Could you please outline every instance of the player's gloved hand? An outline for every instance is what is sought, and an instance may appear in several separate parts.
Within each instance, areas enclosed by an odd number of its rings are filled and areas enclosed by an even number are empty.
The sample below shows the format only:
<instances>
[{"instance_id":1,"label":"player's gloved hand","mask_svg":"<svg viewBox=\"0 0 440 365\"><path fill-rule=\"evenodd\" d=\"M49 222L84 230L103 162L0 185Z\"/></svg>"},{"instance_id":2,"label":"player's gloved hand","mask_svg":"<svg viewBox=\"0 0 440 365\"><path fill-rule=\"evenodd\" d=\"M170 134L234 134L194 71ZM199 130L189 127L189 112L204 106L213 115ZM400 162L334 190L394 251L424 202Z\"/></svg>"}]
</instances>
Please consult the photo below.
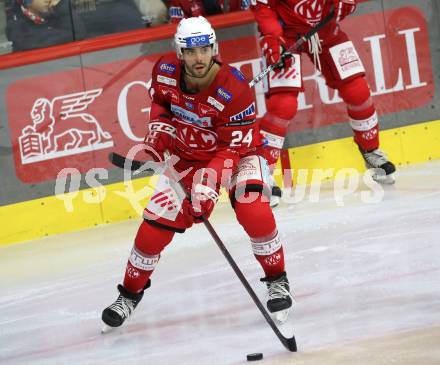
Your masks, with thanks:
<instances>
[{"instance_id":1,"label":"player's gloved hand","mask_svg":"<svg viewBox=\"0 0 440 365\"><path fill-rule=\"evenodd\" d=\"M164 155L165 151L171 149L171 148L175 134L175 127L171 123L170 119L166 116L161 116L157 119L153 120L148 123L147 128L147 133L144 140L145 152L149 155L156 161L161 161L164 159Z\"/></svg>"},{"instance_id":2,"label":"player's gloved hand","mask_svg":"<svg viewBox=\"0 0 440 365\"><path fill-rule=\"evenodd\" d=\"M211 214L218 199L219 195L216 190L212 188L208 185L206 179L200 183L195 184L192 190L191 195L191 204L189 207L189 212L194 218L194 222L197 223L201 222L203 218L207 219Z\"/></svg>"},{"instance_id":3,"label":"player's gloved hand","mask_svg":"<svg viewBox=\"0 0 440 365\"><path fill-rule=\"evenodd\" d=\"M354 12L356 8L356 1L354 0L334 0L335 13L336 17L336 22L338 22L342 20L347 16Z\"/></svg>"},{"instance_id":4,"label":"player's gloved hand","mask_svg":"<svg viewBox=\"0 0 440 365\"><path fill-rule=\"evenodd\" d=\"M262 50L264 56L266 60L266 65L269 66L275 64L279 62L282 54L287 48L286 42L283 37L278 37L271 35L264 35L260 40L260 46ZM290 68L292 65L292 57L283 57L283 68Z\"/></svg>"}]
</instances>

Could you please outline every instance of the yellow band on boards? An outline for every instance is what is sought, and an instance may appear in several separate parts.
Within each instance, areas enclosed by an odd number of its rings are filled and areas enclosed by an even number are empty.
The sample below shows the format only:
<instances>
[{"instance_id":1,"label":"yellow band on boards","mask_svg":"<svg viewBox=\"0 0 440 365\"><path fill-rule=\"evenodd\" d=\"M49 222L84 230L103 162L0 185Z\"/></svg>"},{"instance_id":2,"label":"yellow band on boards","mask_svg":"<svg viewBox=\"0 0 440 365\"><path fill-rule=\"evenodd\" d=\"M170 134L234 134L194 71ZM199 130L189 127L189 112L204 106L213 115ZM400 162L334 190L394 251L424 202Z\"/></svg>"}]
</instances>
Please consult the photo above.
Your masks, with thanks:
<instances>
[{"instance_id":1,"label":"yellow band on boards","mask_svg":"<svg viewBox=\"0 0 440 365\"><path fill-rule=\"evenodd\" d=\"M80 230L103 224L108 224L134 218L138 219L153 190L157 177L137 179L127 183L122 182L56 196L52 196L4 206L0 208L1 229L0 234L0 246L36 239L50 235ZM358 171L365 171L364 162L351 137L288 149L288 152L294 184L310 184L313 174L309 173L297 174L301 171L322 170L322 180L332 180L339 169L352 168ZM436 120L388 130L380 132L380 146L397 167L432 160L440 159L440 120ZM282 185L279 163L275 178L278 184ZM228 198L223 195L221 202L225 202Z\"/></svg>"}]
</instances>

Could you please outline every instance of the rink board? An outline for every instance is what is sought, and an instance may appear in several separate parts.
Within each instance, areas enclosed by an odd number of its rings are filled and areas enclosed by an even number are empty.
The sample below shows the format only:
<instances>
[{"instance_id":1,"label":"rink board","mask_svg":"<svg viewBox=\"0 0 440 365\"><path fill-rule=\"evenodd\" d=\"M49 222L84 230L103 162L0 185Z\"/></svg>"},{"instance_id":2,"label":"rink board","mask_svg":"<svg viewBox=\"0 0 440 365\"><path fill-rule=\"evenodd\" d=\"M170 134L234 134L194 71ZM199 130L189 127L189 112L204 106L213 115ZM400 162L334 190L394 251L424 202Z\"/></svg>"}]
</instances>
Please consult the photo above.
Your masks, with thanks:
<instances>
[{"instance_id":1,"label":"rink board","mask_svg":"<svg viewBox=\"0 0 440 365\"><path fill-rule=\"evenodd\" d=\"M155 177L134 179L127 183L122 182L103 186L101 190L87 189L69 195L53 196L5 206L0 209L0 218L2 225L0 245L5 245L35 239L54 234L79 230L102 224L107 224L129 219L139 219L143 208L148 200L154 186ZM381 140L381 146L388 154L391 160L400 166L440 159L440 120L382 131L380 136ZM351 137L288 149L289 160L292 170L293 182L297 183L297 170L304 169L311 171L315 169L332 169L325 179L332 179L337 172L344 168L354 169L360 172L365 171L363 161L354 144ZM310 183L310 172L307 180L299 183ZM282 181L279 175L276 180ZM226 200L224 196L222 202Z\"/></svg>"},{"instance_id":2,"label":"rink board","mask_svg":"<svg viewBox=\"0 0 440 365\"><path fill-rule=\"evenodd\" d=\"M354 169L360 172L365 172L364 162L352 138L345 138L288 149L288 162L284 163L283 170L289 167L292 171L292 180L294 184L311 183L311 178L315 169L325 170L326 179L331 180L342 169ZM440 159L440 121L432 121L424 123L388 130L380 132L380 146L387 154L390 160L395 163L396 167L433 160ZM302 178L306 175L306 179L298 179L298 170L303 170ZM276 176L277 182L282 183L281 176Z\"/></svg>"}]
</instances>

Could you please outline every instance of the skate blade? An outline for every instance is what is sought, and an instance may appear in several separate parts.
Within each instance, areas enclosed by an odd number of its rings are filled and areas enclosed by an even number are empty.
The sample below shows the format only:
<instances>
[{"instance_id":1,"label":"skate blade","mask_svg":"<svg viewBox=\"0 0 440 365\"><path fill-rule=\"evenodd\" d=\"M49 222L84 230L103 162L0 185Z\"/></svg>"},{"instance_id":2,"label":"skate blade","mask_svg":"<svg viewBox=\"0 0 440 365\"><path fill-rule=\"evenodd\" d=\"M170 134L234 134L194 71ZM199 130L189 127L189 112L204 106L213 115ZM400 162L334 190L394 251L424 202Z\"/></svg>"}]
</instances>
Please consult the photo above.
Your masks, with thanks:
<instances>
[{"instance_id":1,"label":"skate blade","mask_svg":"<svg viewBox=\"0 0 440 365\"><path fill-rule=\"evenodd\" d=\"M107 324L103 324L102 328L101 329L101 334L106 334L111 332L116 328L114 327L108 326Z\"/></svg>"},{"instance_id":2,"label":"skate blade","mask_svg":"<svg viewBox=\"0 0 440 365\"><path fill-rule=\"evenodd\" d=\"M281 325L282 324L283 324L287 321L290 311L290 309L286 309L281 311L273 313L273 317L276 322Z\"/></svg>"},{"instance_id":3,"label":"skate blade","mask_svg":"<svg viewBox=\"0 0 440 365\"><path fill-rule=\"evenodd\" d=\"M269 201L270 207L274 208L275 207L279 204L280 200L280 197L276 196L273 196L273 194L270 198L270 203Z\"/></svg>"},{"instance_id":4,"label":"skate blade","mask_svg":"<svg viewBox=\"0 0 440 365\"><path fill-rule=\"evenodd\" d=\"M384 174L383 170L379 169L380 172L373 171L372 175L372 179L380 184L391 185L395 183L395 180L394 173L387 175Z\"/></svg>"}]
</instances>

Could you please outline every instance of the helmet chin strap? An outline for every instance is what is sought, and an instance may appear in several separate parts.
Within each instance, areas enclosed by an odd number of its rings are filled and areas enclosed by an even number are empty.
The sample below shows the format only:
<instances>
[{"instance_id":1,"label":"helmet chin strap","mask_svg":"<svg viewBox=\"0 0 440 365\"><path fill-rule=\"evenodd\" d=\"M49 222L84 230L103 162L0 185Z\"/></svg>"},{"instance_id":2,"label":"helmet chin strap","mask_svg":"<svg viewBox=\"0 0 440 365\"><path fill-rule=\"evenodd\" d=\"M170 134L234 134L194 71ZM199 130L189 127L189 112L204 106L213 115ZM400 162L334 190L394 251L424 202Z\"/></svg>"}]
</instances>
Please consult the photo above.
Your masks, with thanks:
<instances>
[{"instance_id":1,"label":"helmet chin strap","mask_svg":"<svg viewBox=\"0 0 440 365\"><path fill-rule=\"evenodd\" d=\"M185 67L182 69L184 69L184 73L188 76L194 78L202 79L203 78L207 75L213 66L215 62L213 58L212 58L209 65L208 69L205 74L201 76L197 76L189 74L186 70L186 64Z\"/></svg>"}]
</instances>

